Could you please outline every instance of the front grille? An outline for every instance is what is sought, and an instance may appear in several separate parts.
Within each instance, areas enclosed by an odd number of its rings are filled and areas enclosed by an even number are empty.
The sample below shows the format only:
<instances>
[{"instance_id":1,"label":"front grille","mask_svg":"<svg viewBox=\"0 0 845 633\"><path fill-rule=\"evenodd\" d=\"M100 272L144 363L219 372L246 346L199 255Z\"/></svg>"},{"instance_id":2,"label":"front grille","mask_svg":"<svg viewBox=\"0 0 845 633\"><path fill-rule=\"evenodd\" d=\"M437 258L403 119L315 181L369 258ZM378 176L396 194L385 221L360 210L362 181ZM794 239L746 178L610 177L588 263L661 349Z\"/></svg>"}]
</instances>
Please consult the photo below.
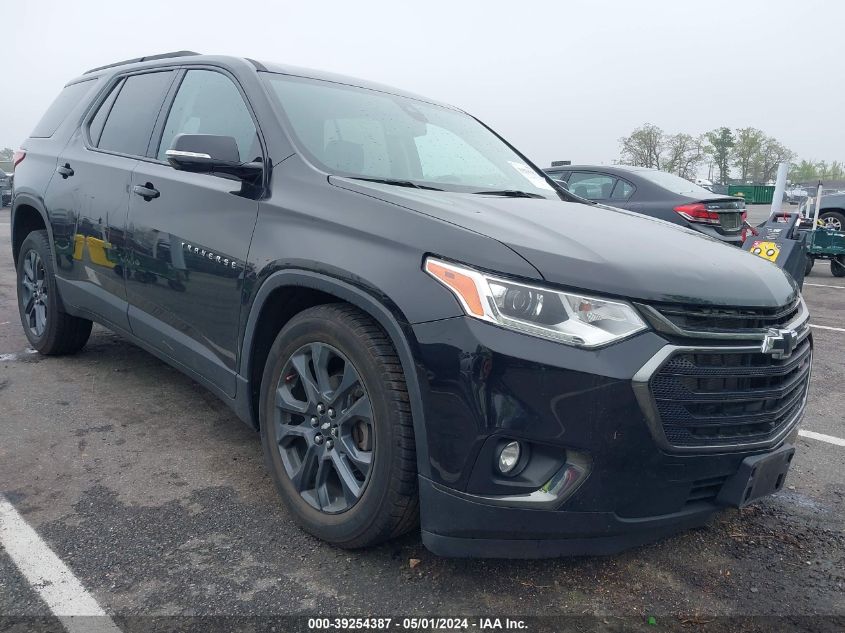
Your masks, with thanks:
<instances>
[{"instance_id":1,"label":"front grille","mask_svg":"<svg viewBox=\"0 0 845 633\"><path fill-rule=\"evenodd\" d=\"M738 333L760 331L770 328L782 328L791 323L798 315L802 306L800 300L788 305L775 308L735 308L658 304L652 306L659 314L678 328L685 331L710 333L723 332Z\"/></svg>"},{"instance_id":2,"label":"front grille","mask_svg":"<svg viewBox=\"0 0 845 633\"><path fill-rule=\"evenodd\" d=\"M766 442L780 435L801 411L804 405L810 372L812 349L811 339L807 336L788 359L777 359L757 351L711 350L704 352L681 349L667 360L651 378L649 386L667 443L675 447L705 447Z\"/></svg>"}]
</instances>

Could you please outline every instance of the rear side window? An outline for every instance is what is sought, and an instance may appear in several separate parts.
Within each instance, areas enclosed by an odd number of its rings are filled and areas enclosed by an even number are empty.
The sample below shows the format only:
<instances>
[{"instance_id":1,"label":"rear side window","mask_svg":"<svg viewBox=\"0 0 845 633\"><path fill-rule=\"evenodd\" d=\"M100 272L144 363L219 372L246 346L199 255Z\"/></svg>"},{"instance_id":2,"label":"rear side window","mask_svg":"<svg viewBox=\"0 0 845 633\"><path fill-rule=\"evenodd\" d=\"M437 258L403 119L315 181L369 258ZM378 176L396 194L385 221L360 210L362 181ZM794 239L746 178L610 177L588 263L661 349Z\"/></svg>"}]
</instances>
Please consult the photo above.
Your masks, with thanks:
<instances>
[{"instance_id":1,"label":"rear side window","mask_svg":"<svg viewBox=\"0 0 845 633\"><path fill-rule=\"evenodd\" d=\"M123 82L121 81L116 84L111 90L107 98L102 103L98 109L96 114L89 125L89 136L93 145L98 146L106 120L121 89Z\"/></svg>"},{"instance_id":2,"label":"rear side window","mask_svg":"<svg viewBox=\"0 0 845 633\"><path fill-rule=\"evenodd\" d=\"M619 179L613 189L611 197L612 200L626 200L633 194L635 187L623 179Z\"/></svg>"},{"instance_id":3,"label":"rear side window","mask_svg":"<svg viewBox=\"0 0 845 633\"><path fill-rule=\"evenodd\" d=\"M129 76L125 79L107 116L97 147L103 150L136 156L145 156L154 125L163 101L164 95L173 77L173 71L162 71Z\"/></svg>"},{"instance_id":4,"label":"rear side window","mask_svg":"<svg viewBox=\"0 0 845 633\"><path fill-rule=\"evenodd\" d=\"M74 107L80 103L82 99L97 82L92 79L66 86L49 107L31 134L31 137L40 138L47 138L52 136Z\"/></svg>"}]
</instances>

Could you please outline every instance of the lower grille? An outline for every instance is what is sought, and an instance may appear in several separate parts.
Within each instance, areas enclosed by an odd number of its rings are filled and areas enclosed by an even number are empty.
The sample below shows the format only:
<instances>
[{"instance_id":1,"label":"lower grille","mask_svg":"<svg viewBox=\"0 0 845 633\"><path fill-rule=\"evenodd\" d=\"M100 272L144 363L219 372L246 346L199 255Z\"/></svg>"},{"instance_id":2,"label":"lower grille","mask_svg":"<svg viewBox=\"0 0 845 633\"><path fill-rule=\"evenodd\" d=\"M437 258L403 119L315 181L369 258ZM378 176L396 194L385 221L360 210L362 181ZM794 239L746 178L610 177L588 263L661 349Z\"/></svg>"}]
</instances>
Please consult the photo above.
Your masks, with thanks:
<instances>
[{"instance_id":1,"label":"lower grille","mask_svg":"<svg viewBox=\"0 0 845 633\"><path fill-rule=\"evenodd\" d=\"M686 501L686 505L701 503L714 503L721 489L729 476L725 475L708 479L695 481L692 486Z\"/></svg>"},{"instance_id":2,"label":"lower grille","mask_svg":"<svg viewBox=\"0 0 845 633\"><path fill-rule=\"evenodd\" d=\"M804 408L811 366L812 346L810 337L804 339L788 359L776 359L760 352L728 350L704 352L681 350L669 358L650 380L649 385L667 444L676 447L703 447L766 442L779 436Z\"/></svg>"}]
</instances>

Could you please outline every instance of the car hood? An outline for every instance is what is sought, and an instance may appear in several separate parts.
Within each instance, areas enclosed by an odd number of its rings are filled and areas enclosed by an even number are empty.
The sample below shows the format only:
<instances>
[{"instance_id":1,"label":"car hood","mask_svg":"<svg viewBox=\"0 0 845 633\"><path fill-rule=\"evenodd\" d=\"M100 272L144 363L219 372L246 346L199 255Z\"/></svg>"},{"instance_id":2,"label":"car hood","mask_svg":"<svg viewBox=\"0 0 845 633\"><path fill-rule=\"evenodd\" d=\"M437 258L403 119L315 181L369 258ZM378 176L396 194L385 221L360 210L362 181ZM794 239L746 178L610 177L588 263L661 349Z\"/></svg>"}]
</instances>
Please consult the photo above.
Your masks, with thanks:
<instances>
[{"instance_id":1,"label":"car hood","mask_svg":"<svg viewBox=\"0 0 845 633\"><path fill-rule=\"evenodd\" d=\"M770 262L681 226L614 208L553 200L503 197L412 189L332 176L332 183L462 227L490 237L506 245L531 263L546 281L567 287L647 301L756 307L782 306L795 299L798 292L796 285L785 273ZM463 262L472 265L472 253L467 252ZM426 248L436 255L437 244Z\"/></svg>"}]
</instances>

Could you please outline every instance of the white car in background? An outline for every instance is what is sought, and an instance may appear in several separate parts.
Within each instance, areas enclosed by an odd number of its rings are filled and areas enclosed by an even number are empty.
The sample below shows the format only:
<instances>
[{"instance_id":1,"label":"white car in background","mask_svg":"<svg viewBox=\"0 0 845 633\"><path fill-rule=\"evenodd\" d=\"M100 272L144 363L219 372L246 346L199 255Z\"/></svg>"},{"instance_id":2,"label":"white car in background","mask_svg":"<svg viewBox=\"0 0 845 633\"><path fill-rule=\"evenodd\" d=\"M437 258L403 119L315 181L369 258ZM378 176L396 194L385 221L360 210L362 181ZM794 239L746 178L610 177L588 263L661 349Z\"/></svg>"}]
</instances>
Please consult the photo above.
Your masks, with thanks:
<instances>
[{"instance_id":1,"label":"white car in background","mask_svg":"<svg viewBox=\"0 0 845 633\"><path fill-rule=\"evenodd\" d=\"M794 186L785 190L785 195L786 201L790 204L800 204L807 199L809 192L805 188L798 186Z\"/></svg>"}]
</instances>

